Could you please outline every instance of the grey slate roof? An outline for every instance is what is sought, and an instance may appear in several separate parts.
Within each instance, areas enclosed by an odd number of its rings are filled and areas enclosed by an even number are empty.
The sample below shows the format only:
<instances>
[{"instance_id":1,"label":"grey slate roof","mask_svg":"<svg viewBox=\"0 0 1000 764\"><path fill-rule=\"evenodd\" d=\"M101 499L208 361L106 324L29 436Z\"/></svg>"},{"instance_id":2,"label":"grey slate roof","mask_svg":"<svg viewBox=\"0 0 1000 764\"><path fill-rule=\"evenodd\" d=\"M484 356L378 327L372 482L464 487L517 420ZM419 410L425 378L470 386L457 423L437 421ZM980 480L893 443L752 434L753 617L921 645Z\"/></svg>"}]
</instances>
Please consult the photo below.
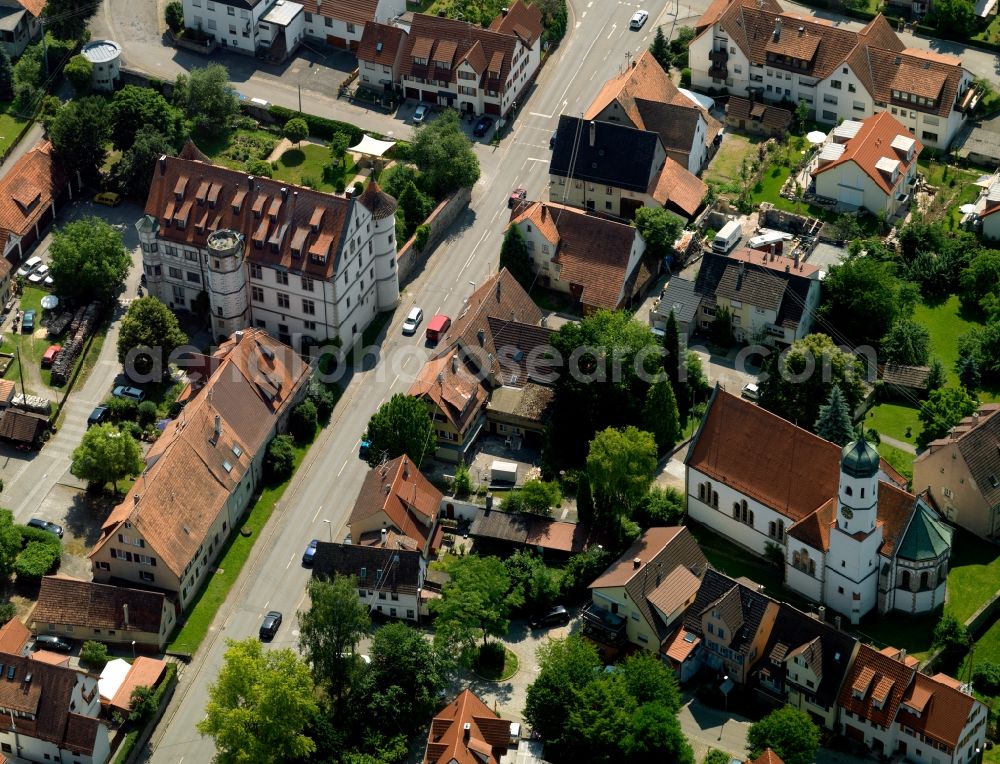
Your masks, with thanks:
<instances>
[{"instance_id":1,"label":"grey slate roof","mask_svg":"<svg viewBox=\"0 0 1000 764\"><path fill-rule=\"evenodd\" d=\"M648 190L651 178L660 168L653 165L659 138L656 133L610 122L594 122L595 140L592 147L589 140L591 123L576 117L562 115L559 121L550 166L550 175L621 188L643 193Z\"/></svg>"},{"instance_id":2,"label":"grey slate roof","mask_svg":"<svg viewBox=\"0 0 1000 764\"><path fill-rule=\"evenodd\" d=\"M643 99L636 99L636 105L641 115L646 128L658 134L665 149L690 154L698 122L702 119L701 111L690 106Z\"/></svg>"},{"instance_id":3,"label":"grey slate roof","mask_svg":"<svg viewBox=\"0 0 1000 764\"><path fill-rule=\"evenodd\" d=\"M796 327L801 319L805 300L809 289L809 280L799 275L770 269L751 263L742 263L724 255L708 253L704 256L695 284L695 292L714 305L717 295L730 299L735 299L754 306L775 311L777 315L775 323L780 326Z\"/></svg>"},{"instance_id":4,"label":"grey slate roof","mask_svg":"<svg viewBox=\"0 0 1000 764\"><path fill-rule=\"evenodd\" d=\"M667 318L672 309L679 324L691 323L695 318L699 303L699 296L695 290L695 281L676 276L669 281L665 292L657 307L657 313Z\"/></svg>"},{"instance_id":5,"label":"grey slate roof","mask_svg":"<svg viewBox=\"0 0 1000 764\"><path fill-rule=\"evenodd\" d=\"M352 544L329 543L320 541L317 545L313 566L313 577L331 578L336 574L356 576L358 588L416 595L420 586L420 552L401 549Z\"/></svg>"},{"instance_id":6,"label":"grey slate roof","mask_svg":"<svg viewBox=\"0 0 1000 764\"><path fill-rule=\"evenodd\" d=\"M849 666L857 643L855 638L782 602L768 641L762 653L763 659L759 669L760 674L766 670L779 685L785 682L785 665L781 659L786 655L819 638L819 661L821 668L819 685L813 691L806 687L799 687L804 692L811 693L821 707L829 708L835 703ZM778 663L772 662L771 657L778 659ZM809 651L815 654L815 647Z\"/></svg>"}]
</instances>

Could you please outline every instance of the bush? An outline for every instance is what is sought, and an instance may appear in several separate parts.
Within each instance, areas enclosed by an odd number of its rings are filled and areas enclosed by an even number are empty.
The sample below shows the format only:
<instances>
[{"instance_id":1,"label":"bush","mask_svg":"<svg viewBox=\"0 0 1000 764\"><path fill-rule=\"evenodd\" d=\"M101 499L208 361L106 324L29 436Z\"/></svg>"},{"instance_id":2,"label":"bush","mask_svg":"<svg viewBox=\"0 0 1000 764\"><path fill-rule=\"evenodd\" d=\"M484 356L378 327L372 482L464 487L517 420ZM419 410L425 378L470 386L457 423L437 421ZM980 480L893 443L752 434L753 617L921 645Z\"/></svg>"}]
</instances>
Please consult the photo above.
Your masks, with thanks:
<instances>
[{"instance_id":1,"label":"bush","mask_svg":"<svg viewBox=\"0 0 1000 764\"><path fill-rule=\"evenodd\" d=\"M329 141L336 132L347 133L350 137L350 145L356 145L362 138L364 133L361 129L351 124L325 118L310 114L300 114L296 111L279 106L273 105L268 108L268 112L280 124L285 124L292 118L300 117L305 120L309 128L309 135ZM373 133L373 137L379 137Z\"/></svg>"},{"instance_id":2,"label":"bush","mask_svg":"<svg viewBox=\"0 0 1000 764\"><path fill-rule=\"evenodd\" d=\"M110 658L107 647L104 643L88 640L83 643L80 653L80 663L88 667L99 671L107 664Z\"/></svg>"},{"instance_id":3,"label":"bush","mask_svg":"<svg viewBox=\"0 0 1000 764\"><path fill-rule=\"evenodd\" d=\"M416 229L414 235L414 245L418 251L423 251L428 242L430 234L430 227L425 224L421 224Z\"/></svg>"},{"instance_id":4,"label":"bush","mask_svg":"<svg viewBox=\"0 0 1000 764\"><path fill-rule=\"evenodd\" d=\"M690 87L691 83L692 76L692 72L690 68L683 68L680 77L681 87Z\"/></svg>"},{"instance_id":5,"label":"bush","mask_svg":"<svg viewBox=\"0 0 1000 764\"><path fill-rule=\"evenodd\" d=\"M272 165L263 159L252 159L246 162L246 172L250 175L261 177L272 178Z\"/></svg>"},{"instance_id":6,"label":"bush","mask_svg":"<svg viewBox=\"0 0 1000 764\"><path fill-rule=\"evenodd\" d=\"M118 423L126 421L133 421L137 419L138 411L138 406L136 402L127 398L118 398L112 397L103 404L108 410L111 421Z\"/></svg>"},{"instance_id":7,"label":"bush","mask_svg":"<svg viewBox=\"0 0 1000 764\"><path fill-rule=\"evenodd\" d=\"M984 662L974 667L972 682L975 689L984 694L990 696L995 696L1000 694L1000 664L991 662Z\"/></svg>"},{"instance_id":8,"label":"bush","mask_svg":"<svg viewBox=\"0 0 1000 764\"><path fill-rule=\"evenodd\" d=\"M558 482L544 482L537 479L533 479L525 482L522 488L511 491L503 502L503 510L509 512L522 512L547 515L551 514L550 508L560 506L562 499L561 491Z\"/></svg>"},{"instance_id":9,"label":"bush","mask_svg":"<svg viewBox=\"0 0 1000 764\"><path fill-rule=\"evenodd\" d=\"M61 547L53 544L35 541L31 541L18 555L14 563L14 571L20 579L39 579L52 571L61 560Z\"/></svg>"},{"instance_id":10,"label":"bush","mask_svg":"<svg viewBox=\"0 0 1000 764\"><path fill-rule=\"evenodd\" d=\"M339 397L339 395L315 378L310 381L307 397L307 400L312 401L316 410L317 421L324 424L329 422L330 417Z\"/></svg>"},{"instance_id":11,"label":"bush","mask_svg":"<svg viewBox=\"0 0 1000 764\"><path fill-rule=\"evenodd\" d=\"M267 480L274 484L279 484L289 479L294 471L294 465L295 451L292 437L287 435L277 435L269 445L264 461L264 473Z\"/></svg>"},{"instance_id":12,"label":"bush","mask_svg":"<svg viewBox=\"0 0 1000 764\"><path fill-rule=\"evenodd\" d=\"M120 423L119 428L121 432L129 435L137 440L141 440L144 431L142 426L140 426L136 421L127 421Z\"/></svg>"},{"instance_id":13,"label":"bush","mask_svg":"<svg viewBox=\"0 0 1000 764\"><path fill-rule=\"evenodd\" d=\"M307 398L300 403L292 410L289 420L289 430L296 442L301 444L310 443L315 437L317 425L317 409L314 403Z\"/></svg>"},{"instance_id":14,"label":"bush","mask_svg":"<svg viewBox=\"0 0 1000 764\"><path fill-rule=\"evenodd\" d=\"M14 618L16 611L15 605L10 601L0 604L0 624L4 624Z\"/></svg>"},{"instance_id":15,"label":"bush","mask_svg":"<svg viewBox=\"0 0 1000 764\"><path fill-rule=\"evenodd\" d=\"M21 537L21 545L22 549L32 542L51 545L57 547L61 547L61 541L59 537L54 534L44 530L32 527L16 525Z\"/></svg>"},{"instance_id":16,"label":"bush","mask_svg":"<svg viewBox=\"0 0 1000 764\"><path fill-rule=\"evenodd\" d=\"M175 34L179 33L184 28L184 23L183 4L177 0L175 0L167 4L165 11L165 20L171 31Z\"/></svg>"},{"instance_id":17,"label":"bush","mask_svg":"<svg viewBox=\"0 0 1000 764\"><path fill-rule=\"evenodd\" d=\"M492 675L496 675L501 673L503 669L505 661L505 649L503 644L499 642L489 642L479 648L475 664L476 670L483 674Z\"/></svg>"},{"instance_id":18,"label":"bush","mask_svg":"<svg viewBox=\"0 0 1000 764\"><path fill-rule=\"evenodd\" d=\"M157 415L157 408L154 402L147 400L139 404L137 411L137 422L144 427L152 424L156 421Z\"/></svg>"},{"instance_id":19,"label":"bush","mask_svg":"<svg viewBox=\"0 0 1000 764\"><path fill-rule=\"evenodd\" d=\"M636 519L642 527L654 527L680 525L683 519L685 508L685 503L683 495L675 489L654 486L637 509Z\"/></svg>"}]
</instances>

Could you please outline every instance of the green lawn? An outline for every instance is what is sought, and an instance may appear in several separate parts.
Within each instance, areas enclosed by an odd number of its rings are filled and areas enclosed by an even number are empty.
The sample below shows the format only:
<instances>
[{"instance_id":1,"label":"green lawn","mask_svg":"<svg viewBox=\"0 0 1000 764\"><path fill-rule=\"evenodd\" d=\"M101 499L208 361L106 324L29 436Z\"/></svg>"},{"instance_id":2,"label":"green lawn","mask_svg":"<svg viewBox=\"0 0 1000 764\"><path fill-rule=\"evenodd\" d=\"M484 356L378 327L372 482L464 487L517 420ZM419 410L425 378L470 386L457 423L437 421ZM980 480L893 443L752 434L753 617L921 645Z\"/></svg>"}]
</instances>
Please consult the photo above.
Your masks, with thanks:
<instances>
[{"instance_id":1,"label":"green lawn","mask_svg":"<svg viewBox=\"0 0 1000 764\"><path fill-rule=\"evenodd\" d=\"M903 475L908 481L912 481L913 469L913 463L915 455L891 445L882 442L878 447L879 454L895 469Z\"/></svg>"},{"instance_id":2,"label":"green lawn","mask_svg":"<svg viewBox=\"0 0 1000 764\"><path fill-rule=\"evenodd\" d=\"M868 616L855 628L847 624L843 627L865 643L871 644L880 649L887 646L905 649L909 654L921 661L929 653L932 642L933 630L939 618L938 613L921 616L908 616L897 613L878 615L877 610Z\"/></svg>"},{"instance_id":3,"label":"green lawn","mask_svg":"<svg viewBox=\"0 0 1000 764\"><path fill-rule=\"evenodd\" d=\"M957 384L957 375L954 368L958 357L958 338L979 324L961 317L959 297L951 295L947 300L933 305L923 302L916 306L913 319L928 329L930 336L930 355L940 358L945 367L949 382L953 384Z\"/></svg>"},{"instance_id":4,"label":"green lawn","mask_svg":"<svg viewBox=\"0 0 1000 764\"><path fill-rule=\"evenodd\" d=\"M733 183L739 180L741 166L744 158L748 158L756 155L755 147L759 139L732 133L728 133L718 151L705 171L703 178L706 183L715 183L723 185Z\"/></svg>"},{"instance_id":5,"label":"green lawn","mask_svg":"<svg viewBox=\"0 0 1000 764\"><path fill-rule=\"evenodd\" d=\"M865 427L873 427L882 435L916 445L917 435L920 431L920 422L917 418L917 410L915 406L907 406L896 403L881 403L871 410L865 418ZM906 435L909 429L910 434Z\"/></svg>"},{"instance_id":6,"label":"green lawn","mask_svg":"<svg viewBox=\"0 0 1000 764\"><path fill-rule=\"evenodd\" d=\"M960 528L956 528L954 533L950 566L947 584L948 590L947 611L963 622L971 616L1000 586L1000 557L995 546Z\"/></svg>"},{"instance_id":7,"label":"green lawn","mask_svg":"<svg viewBox=\"0 0 1000 764\"><path fill-rule=\"evenodd\" d=\"M250 528L252 532L250 536L244 536L239 533L233 535L217 561L215 574L210 577L193 603L186 621L167 648L168 652L195 653L205 637L216 614L239 575L254 545L280 499L291 482L291 478L284 483L264 489L242 527ZM297 470L310 446L295 446L295 469Z\"/></svg>"},{"instance_id":8,"label":"green lawn","mask_svg":"<svg viewBox=\"0 0 1000 764\"><path fill-rule=\"evenodd\" d=\"M10 101L0 101L0 153L7 151L14 143L24 126L29 121L13 114Z\"/></svg>"},{"instance_id":9,"label":"green lawn","mask_svg":"<svg viewBox=\"0 0 1000 764\"><path fill-rule=\"evenodd\" d=\"M304 144L300 148L294 147L287 150L278 160L278 168L273 171L273 177L293 184L306 186L320 190L330 192L334 191L334 184L324 181L324 167L330 163L330 152L326 147L313 144Z\"/></svg>"}]
</instances>

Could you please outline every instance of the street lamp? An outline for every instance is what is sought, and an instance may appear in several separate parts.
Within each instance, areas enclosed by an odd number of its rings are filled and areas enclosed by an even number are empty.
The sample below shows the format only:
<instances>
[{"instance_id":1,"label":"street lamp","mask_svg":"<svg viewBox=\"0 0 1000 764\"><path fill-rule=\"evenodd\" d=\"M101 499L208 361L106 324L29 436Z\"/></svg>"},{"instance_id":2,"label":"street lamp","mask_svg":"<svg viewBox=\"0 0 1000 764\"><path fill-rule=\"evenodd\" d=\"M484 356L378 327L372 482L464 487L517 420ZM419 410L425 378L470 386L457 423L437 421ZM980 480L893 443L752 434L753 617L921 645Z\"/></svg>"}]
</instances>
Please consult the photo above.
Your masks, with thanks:
<instances>
[{"instance_id":1,"label":"street lamp","mask_svg":"<svg viewBox=\"0 0 1000 764\"><path fill-rule=\"evenodd\" d=\"M132 648L133 660L137 659L136 658L136 641L132 640L131 644Z\"/></svg>"},{"instance_id":2,"label":"street lamp","mask_svg":"<svg viewBox=\"0 0 1000 764\"><path fill-rule=\"evenodd\" d=\"M329 531L329 535L330 543L333 543L332 521L328 519L323 519L323 523L327 524Z\"/></svg>"},{"instance_id":3,"label":"street lamp","mask_svg":"<svg viewBox=\"0 0 1000 764\"><path fill-rule=\"evenodd\" d=\"M725 687L729 680L728 675L724 675L723 680L723 690L725 705L725 710L728 711L728 691Z\"/></svg>"}]
</instances>

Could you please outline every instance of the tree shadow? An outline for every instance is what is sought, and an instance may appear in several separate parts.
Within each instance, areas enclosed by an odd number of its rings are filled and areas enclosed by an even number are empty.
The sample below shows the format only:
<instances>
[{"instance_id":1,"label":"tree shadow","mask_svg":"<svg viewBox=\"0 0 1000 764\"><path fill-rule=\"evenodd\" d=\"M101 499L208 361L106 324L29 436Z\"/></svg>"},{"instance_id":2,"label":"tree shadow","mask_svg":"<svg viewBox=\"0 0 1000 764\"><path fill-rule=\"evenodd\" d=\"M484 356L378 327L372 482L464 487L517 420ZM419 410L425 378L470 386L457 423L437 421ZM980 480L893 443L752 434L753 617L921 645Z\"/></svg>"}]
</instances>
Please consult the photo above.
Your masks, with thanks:
<instances>
[{"instance_id":1,"label":"tree shadow","mask_svg":"<svg viewBox=\"0 0 1000 764\"><path fill-rule=\"evenodd\" d=\"M305 162L305 153L299 148L292 148L285 151L278 160L281 165L288 168L297 167L301 165Z\"/></svg>"}]
</instances>

